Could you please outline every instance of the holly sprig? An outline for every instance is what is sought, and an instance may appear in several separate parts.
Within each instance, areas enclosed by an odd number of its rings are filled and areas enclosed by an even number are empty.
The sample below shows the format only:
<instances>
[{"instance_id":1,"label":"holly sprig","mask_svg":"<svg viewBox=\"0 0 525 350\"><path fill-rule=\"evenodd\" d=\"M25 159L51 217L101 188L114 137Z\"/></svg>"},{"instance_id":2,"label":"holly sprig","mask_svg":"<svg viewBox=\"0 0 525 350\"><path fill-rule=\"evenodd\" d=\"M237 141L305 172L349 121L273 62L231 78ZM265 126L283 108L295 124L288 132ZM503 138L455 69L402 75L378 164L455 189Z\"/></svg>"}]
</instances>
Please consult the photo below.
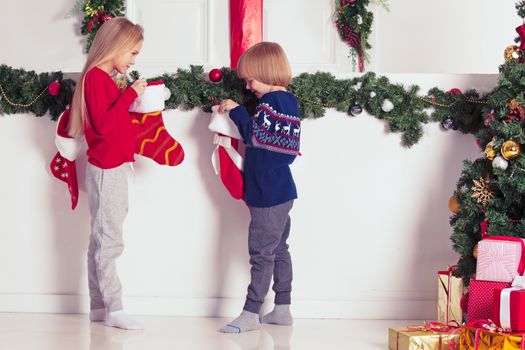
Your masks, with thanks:
<instances>
[{"instance_id":1,"label":"holly sprig","mask_svg":"<svg viewBox=\"0 0 525 350\"><path fill-rule=\"evenodd\" d=\"M76 4L73 7L68 13L67 17L81 14L82 18L82 21L80 29L82 35L86 36L86 41L84 49L84 53L88 53L97 32L101 25L111 18L125 15L125 4L124 0L77 0Z\"/></svg>"},{"instance_id":2,"label":"holly sprig","mask_svg":"<svg viewBox=\"0 0 525 350\"><path fill-rule=\"evenodd\" d=\"M372 12L368 9L370 2L377 4L389 11L387 0L335 0L335 16L334 20L341 40L349 45L350 49L350 56L355 70L358 61L359 63L359 71L363 72L365 62L369 62L368 50L372 47L369 41L369 37L371 33L374 16Z\"/></svg>"}]
</instances>

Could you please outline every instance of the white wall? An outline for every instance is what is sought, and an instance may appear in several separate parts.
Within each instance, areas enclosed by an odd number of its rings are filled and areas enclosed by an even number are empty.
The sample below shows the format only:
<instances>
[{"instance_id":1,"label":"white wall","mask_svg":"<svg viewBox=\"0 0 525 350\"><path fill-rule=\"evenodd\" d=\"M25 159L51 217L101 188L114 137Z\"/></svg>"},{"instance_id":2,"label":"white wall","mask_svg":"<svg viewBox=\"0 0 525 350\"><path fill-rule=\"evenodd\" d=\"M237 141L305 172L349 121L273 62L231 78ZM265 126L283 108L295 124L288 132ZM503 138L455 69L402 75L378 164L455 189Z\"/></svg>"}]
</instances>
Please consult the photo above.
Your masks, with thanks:
<instances>
[{"instance_id":1,"label":"white wall","mask_svg":"<svg viewBox=\"0 0 525 350\"><path fill-rule=\"evenodd\" d=\"M292 167L300 195L292 213L291 251L295 267L293 300L296 317L399 318L435 318L436 271L458 260L451 248L447 201L461 172L463 159L480 156L472 136L443 131L434 123L426 125L424 138L410 149L402 148L400 135L389 133L384 123L364 114L354 118L330 109L324 118L303 121L302 155ZM246 239L248 212L244 205L230 198L211 169L212 136L206 128L210 116L196 109L191 111L165 111L164 116L168 129L187 151L184 163L176 168L162 168L148 159L137 157L136 178L131 190L131 207L125 226L126 249L118 264L124 288L125 304L131 312L146 314L205 315L235 316L242 306L249 275ZM2 151L2 174L0 178L0 311L87 312L85 257L89 232L89 217L83 184L78 208L71 212L66 186L49 175L48 164L56 151L52 141L56 125L46 117L37 118L32 115L0 116L0 147ZM63 0L44 3L37 1L10 3L0 15L0 28L18 34L4 37L0 63L42 71L57 69L77 71L83 65L82 44L74 32L75 20L62 18L72 4ZM409 85L418 83L424 92L432 87L489 90L496 85L496 75L390 74L391 80ZM206 64L218 66L225 59L213 47ZM349 77L343 66L337 74L341 79ZM80 159L79 170L85 165L85 159ZM14 20L14 13L25 13ZM332 67L341 67L336 59ZM80 184L85 178L80 170ZM209 10L213 2L206 2Z\"/></svg>"},{"instance_id":2,"label":"white wall","mask_svg":"<svg viewBox=\"0 0 525 350\"><path fill-rule=\"evenodd\" d=\"M508 45L515 44L513 40L517 35L515 28L523 23L521 18L516 13L513 0L500 1L486 0L419 0L415 1L399 0L389 0L390 12L385 11L381 8L375 11L375 69L383 72L402 73L406 72L423 73L498 73L498 66L502 63L504 50Z\"/></svg>"}]
</instances>

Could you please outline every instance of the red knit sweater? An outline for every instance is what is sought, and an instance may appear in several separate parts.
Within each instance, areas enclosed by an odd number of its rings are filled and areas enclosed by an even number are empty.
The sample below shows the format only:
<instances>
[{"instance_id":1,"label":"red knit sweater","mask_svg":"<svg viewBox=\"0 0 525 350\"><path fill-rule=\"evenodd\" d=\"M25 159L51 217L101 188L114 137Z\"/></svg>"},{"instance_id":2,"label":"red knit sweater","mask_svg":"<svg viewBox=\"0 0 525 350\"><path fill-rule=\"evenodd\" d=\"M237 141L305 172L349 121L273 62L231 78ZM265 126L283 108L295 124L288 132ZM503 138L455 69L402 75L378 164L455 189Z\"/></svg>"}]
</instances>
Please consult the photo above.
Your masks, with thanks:
<instances>
[{"instance_id":1,"label":"red knit sweater","mask_svg":"<svg viewBox=\"0 0 525 350\"><path fill-rule=\"evenodd\" d=\"M134 134L131 119L128 108L137 96L135 90L129 86L123 93L118 89L115 83L108 73L95 66L86 73L84 83L84 92L88 116L88 120L85 126L85 136L88 146L87 154L89 163L104 169L114 168L126 162L134 162Z\"/></svg>"}]
</instances>

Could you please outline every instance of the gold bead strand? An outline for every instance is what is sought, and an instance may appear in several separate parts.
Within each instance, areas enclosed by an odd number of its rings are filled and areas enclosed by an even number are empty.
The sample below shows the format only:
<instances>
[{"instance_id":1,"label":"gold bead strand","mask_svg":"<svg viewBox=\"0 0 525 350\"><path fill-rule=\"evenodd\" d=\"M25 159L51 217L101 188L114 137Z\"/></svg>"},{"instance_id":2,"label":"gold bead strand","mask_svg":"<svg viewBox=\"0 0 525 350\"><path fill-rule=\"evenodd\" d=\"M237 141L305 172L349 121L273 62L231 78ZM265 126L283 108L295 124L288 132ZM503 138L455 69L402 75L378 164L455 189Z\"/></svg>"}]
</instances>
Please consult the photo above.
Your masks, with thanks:
<instances>
[{"instance_id":1,"label":"gold bead strand","mask_svg":"<svg viewBox=\"0 0 525 350\"><path fill-rule=\"evenodd\" d=\"M47 89L48 88L43 89L42 92L29 103L25 104L16 103L11 101L7 96L1 84L0 85L0 92L6 102L10 105L14 107L20 107L25 108L29 107L35 103L45 92Z\"/></svg>"}]
</instances>

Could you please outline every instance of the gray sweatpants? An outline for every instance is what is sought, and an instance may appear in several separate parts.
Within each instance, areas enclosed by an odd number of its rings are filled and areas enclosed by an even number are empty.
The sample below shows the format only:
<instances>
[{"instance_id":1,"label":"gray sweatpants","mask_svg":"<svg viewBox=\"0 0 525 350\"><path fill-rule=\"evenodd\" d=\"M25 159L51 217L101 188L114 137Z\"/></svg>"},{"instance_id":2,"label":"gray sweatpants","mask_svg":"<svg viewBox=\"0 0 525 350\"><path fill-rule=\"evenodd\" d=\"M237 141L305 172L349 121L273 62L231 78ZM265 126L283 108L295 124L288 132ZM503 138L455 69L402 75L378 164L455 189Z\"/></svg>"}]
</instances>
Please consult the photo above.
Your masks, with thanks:
<instances>
[{"instance_id":1,"label":"gray sweatpants","mask_svg":"<svg viewBox=\"0 0 525 350\"><path fill-rule=\"evenodd\" d=\"M106 308L107 313L123 309L121 285L116 268L116 258L123 253L123 235L122 226L128 211L128 177L131 167L130 163L126 163L118 167L110 169L102 169L88 163L86 171L86 186L91 216L91 232L88 253L88 279L91 309L97 309Z\"/></svg>"},{"instance_id":2,"label":"gray sweatpants","mask_svg":"<svg viewBox=\"0 0 525 350\"><path fill-rule=\"evenodd\" d=\"M273 289L275 293L275 304L291 304L292 264L287 242L290 230L291 221L289 213L293 205L293 201L289 201L282 204L266 208L260 208L250 207L251 220L249 228L249 249L251 269L251 281L249 285L244 309L250 312L259 313L273 276Z\"/></svg>"}]
</instances>

